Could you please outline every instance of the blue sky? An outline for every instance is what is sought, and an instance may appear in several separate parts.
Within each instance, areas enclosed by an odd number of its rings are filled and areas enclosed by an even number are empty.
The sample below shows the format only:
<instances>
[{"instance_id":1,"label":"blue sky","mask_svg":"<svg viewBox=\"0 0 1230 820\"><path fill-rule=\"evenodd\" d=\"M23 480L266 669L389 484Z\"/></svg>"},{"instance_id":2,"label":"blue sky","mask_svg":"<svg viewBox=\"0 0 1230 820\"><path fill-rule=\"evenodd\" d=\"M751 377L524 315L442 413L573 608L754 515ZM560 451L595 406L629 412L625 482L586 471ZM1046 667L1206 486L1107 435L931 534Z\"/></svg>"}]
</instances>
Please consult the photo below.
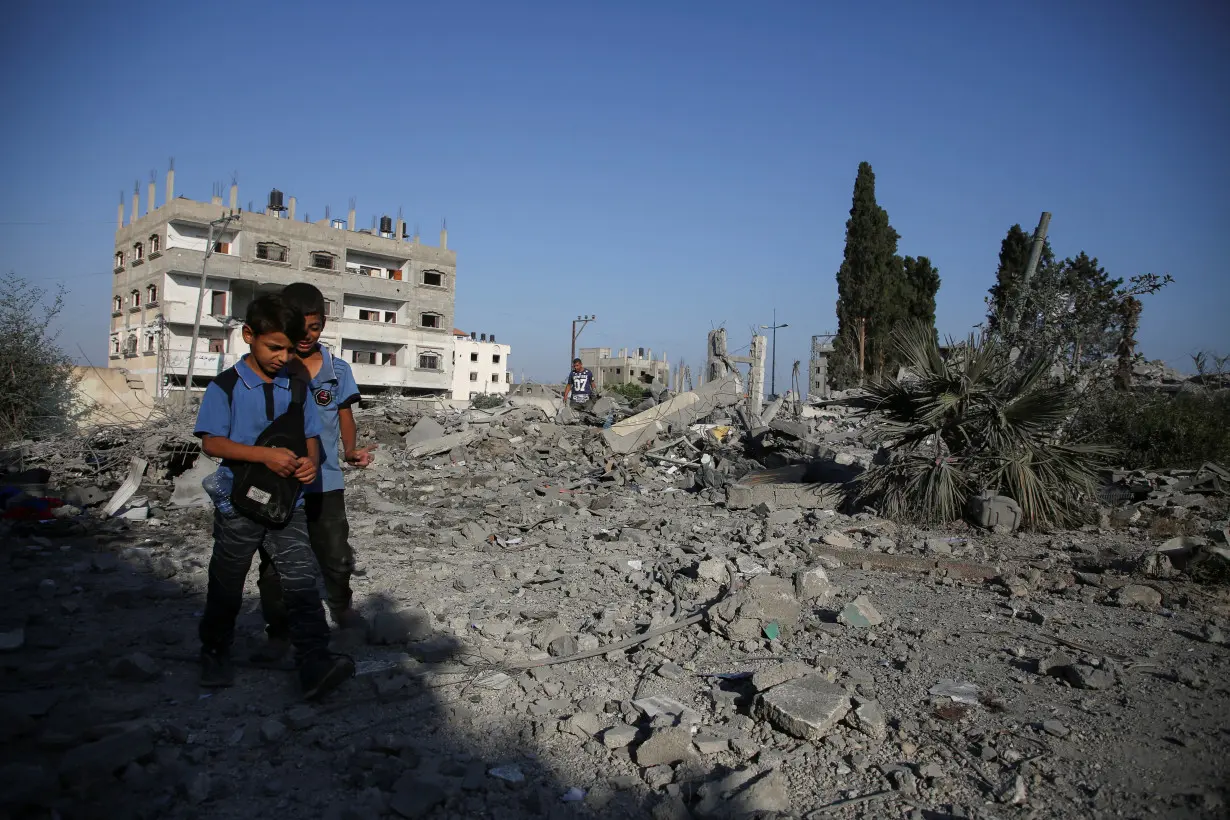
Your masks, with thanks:
<instances>
[{"instance_id":1,"label":"blue sky","mask_svg":"<svg viewBox=\"0 0 1230 820\"><path fill-rule=\"evenodd\" d=\"M962 335L982 318L1002 236L1015 221L1031 230L1042 210L1052 211L1051 241L1061 257L1087 250L1116 276L1169 271L1177 283L1147 301L1139 337L1144 354L1186 368L1197 349L1230 351L1230 279L1223 263L1230 167L1227 157L1230 6L1208 2L863 3L579 2L309 3L44 3L13 6L0 36L9 124L3 134L8 194L0 202L0 268L69 289L63 343L104 362L117 194L159 171L175 156L178 192L199 200L238 171L241 202L260 201L272 186L298 197L300 214L344 213L349 196L357 197L360 225L400 207L431 243L445 217L458 260L456 325L510 342L516 376L561 380L567 368L570 319L582 312L600 317L581 337L582 345L647 346L702 369L706 332L724 323L736 348L777 309L779 388L795 359L807 360L810 334L835 330L835 280L857 164L869 160L903 254L929 256L941 271L937 321L942 334Z\"/></svg>"}]
</instances>

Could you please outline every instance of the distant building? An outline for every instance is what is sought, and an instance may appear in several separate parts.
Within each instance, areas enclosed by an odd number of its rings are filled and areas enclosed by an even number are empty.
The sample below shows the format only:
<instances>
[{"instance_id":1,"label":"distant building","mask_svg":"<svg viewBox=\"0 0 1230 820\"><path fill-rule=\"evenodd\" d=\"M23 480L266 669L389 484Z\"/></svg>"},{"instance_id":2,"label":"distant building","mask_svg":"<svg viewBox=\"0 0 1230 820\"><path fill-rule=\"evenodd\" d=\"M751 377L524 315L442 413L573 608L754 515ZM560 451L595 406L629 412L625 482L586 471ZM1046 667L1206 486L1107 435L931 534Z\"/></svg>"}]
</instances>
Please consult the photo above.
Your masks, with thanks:
<instances>
[{"instance_id":1,"label":"distant building","mask_svg":"<svg viewBox=\"0 0 1230 820\"><path fill-rule=\"evenodd\" d=\"M594 374L596 387L600 389L604 386L633 383L648 385L655 381L669 387L671 368L664 352L659 360L654 360L651 349L637 348L630 351L625 347L613 356L611 348L581 348L577 354L585 366Z\"/></svg>"},{"instance_id":2,"label":"distant building","mask_svg":"<svg viewBox=\"0 0 1230 820\"><path fill-rule=\"evenodd\" d=\"M457 329L453 329L452 375L452 399L465 400L481 394L506 394L509 390L512 376L508 369L508 360L510 353L510 345L497 343L494 334L466 333Z\"/></svg>"},{"instance_id":3,"label":"distant building","mask_svg":"<svg viewBox=\"0 0 1230 820\"><path fill-rule=\"evenodd\" d=\"M356 230L353 208L346 219L295 220L296 199L292 196L282 211L280 192L263 211L242 211L241 218L213 237L193 372L193 387L199 389L248 352L240 331L247 307L255 297L294 282L309 282L324 292L328 316L322 340L349 363L362 390L372 391L395 388L410 394L446 396L452 391L451 355L457 254L447 249L447 232L441 231L440 247L428 247L409 235L401 218L379 217L369 230ZM184 387L211 221L224 214L220 186L210 203L173 196L173 171L168 173L165 202L155 208L155 185L151 182L144 216L136 192L127 224L121 202L115 239L108 364L141 378L155 396ZM238 186L231 186L229 208L237 208Z\"/></svg>"}]
</instances>

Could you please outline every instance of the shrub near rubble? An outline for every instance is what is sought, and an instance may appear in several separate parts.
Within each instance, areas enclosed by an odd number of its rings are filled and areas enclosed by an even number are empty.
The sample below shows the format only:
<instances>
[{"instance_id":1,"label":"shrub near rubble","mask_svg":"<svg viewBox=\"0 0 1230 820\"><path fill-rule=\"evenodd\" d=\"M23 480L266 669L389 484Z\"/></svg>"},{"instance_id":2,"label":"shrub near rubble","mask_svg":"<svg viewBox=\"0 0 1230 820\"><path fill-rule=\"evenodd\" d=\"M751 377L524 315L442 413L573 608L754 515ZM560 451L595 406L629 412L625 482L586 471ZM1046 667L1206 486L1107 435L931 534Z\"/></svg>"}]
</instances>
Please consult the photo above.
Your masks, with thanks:
<instances>
[{"instance_id":1,"label":"shrub near rubble","mask_svg":"<svg viewBox=\"0 0 1230 820\"><path fill-rule=\"evenodd\" d=\"M63 292L57 292L49 298L47 292L11 272L0 278L0 350L4 350L5 362L0 371L0 442L42 437L66 431L73 423L72 399L75 383L71 360L60 348L51 326L63 307Z\"/></svg>"}]
</instances>

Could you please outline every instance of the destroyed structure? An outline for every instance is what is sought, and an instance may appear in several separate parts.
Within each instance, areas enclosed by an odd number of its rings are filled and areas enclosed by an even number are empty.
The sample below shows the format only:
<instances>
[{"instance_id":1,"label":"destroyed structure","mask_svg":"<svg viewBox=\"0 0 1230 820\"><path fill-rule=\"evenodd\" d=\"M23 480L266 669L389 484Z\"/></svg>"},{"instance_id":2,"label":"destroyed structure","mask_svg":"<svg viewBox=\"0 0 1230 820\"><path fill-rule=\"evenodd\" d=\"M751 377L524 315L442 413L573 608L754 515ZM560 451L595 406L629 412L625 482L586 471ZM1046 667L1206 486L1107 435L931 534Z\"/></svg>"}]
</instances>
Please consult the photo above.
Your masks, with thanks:
<instances>
[{"instance_id":1,"label":"destroyed structure","mask_svg":"<svg viewBox=\"0 0 1230 820\"><path fill-rule=\"evenodd\" d=\"M247 352L240 333L247 304L261 292L279 289L293 282L308 282L320 288L328 301L329 319L322 340L353 366L354 377L362 389L402 388L406 393L449 396L453 388L452 352L457 252L447 249L447 230L441 230L439 248L423 245L401 218L373 217L371 229L358 230L353 202L346 219L297 220L297 200L274 190L264 211L245 210L214 237L208 266L196 359L192 367L194 387L201 387ZM150 396L160 397L185 383L210 224L222 214L222 196L203 203L174 195L174 170L167 173L165 201L156 204L156 185L150 180L144 214L139 189L134 191L128 216L121 201L115 243L108 364L142 380ZM239 212L238 185L231 184L227 207Z\"/></svg>"},{"instance_id":2,"label":"destroyed structure","mask_svg":"<svg viewBox=\"0 0 1230 820\"><path fill-rule=\"evenodd\" d=\"M764 336L742 358L728 353L725 330L712 333L705 383L684 393L661 390L635 405L608 393L586 415L564 407L558 386L514 385L501 406L458 410L441 403L384 396L355 408L362 444L376 446L374 465L347 475L357 605L371 619L367 634L335 632L334 647L355 657L359 675L320 705L296 703L285 666L244 663L238 687L203 695L196 683L196 623L206 587L212 513L200 482L216 465L196 452L187 417L12 448L5 482L0 623L0 814L29 817L565 818L912 818L1225 817L1224 756L1230 734L1229 473L1214 463L1193 471L1111 473L1100 497L1100 521L1073 532L1019 532L1012 505L985 498L966 520L923 530L847 506L849 483L878 458L866 421L834 397L806 404L781 398L762 406ZM253 573L238 626L237 659L264 642Z\"/></svg>"},{"instance_id":3,"label":"destroyed structure","mask_svg":"<svg viewBox=\"0 0 1230 820\"><path fill-rule=\"evenodd\" d=\"M655 383L669 385L671 377L671 367L664 351L659 359L654 358L652 349L641 347L632 349L624 348L613 354L612 348L580 348L577 355L582 361L583 365L593 373L597 389L624 384L637 384L645 386Z\"/></svg>"}]
</instances>

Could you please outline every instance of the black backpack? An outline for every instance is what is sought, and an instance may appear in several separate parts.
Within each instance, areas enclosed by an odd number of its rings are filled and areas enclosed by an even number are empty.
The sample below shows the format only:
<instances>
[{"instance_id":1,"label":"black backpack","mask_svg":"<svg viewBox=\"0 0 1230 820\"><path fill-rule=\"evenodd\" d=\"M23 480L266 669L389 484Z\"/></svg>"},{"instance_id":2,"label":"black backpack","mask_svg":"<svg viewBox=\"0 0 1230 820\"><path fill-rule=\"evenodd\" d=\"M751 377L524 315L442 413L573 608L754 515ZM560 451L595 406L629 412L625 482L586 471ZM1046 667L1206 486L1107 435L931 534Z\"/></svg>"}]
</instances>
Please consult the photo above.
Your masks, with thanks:
<instances>
[{"instance_id":1,"label":"black backpack","mask_svg":"<svg viewBox=\"0 0 1230 820\"><path fill-rule=\"evenodd\" d=\"M294 475L283 478L262 464L249 462L232 462L228 464L234 475L230 501L238 512L264 526L278 528L283 526L290 520L303 485ZM286 412L274 419L273 412L274 384L268 383L263 384L267 415L271 422L255 441L254 446L290 449L297 457L306 457L308 453L304 422L304 407L308 387L302 378L293 375L290 379L291 402ZM220 374L216 381L230 399L239 375L232 369Z\"/></svg>"}]
</instances>

